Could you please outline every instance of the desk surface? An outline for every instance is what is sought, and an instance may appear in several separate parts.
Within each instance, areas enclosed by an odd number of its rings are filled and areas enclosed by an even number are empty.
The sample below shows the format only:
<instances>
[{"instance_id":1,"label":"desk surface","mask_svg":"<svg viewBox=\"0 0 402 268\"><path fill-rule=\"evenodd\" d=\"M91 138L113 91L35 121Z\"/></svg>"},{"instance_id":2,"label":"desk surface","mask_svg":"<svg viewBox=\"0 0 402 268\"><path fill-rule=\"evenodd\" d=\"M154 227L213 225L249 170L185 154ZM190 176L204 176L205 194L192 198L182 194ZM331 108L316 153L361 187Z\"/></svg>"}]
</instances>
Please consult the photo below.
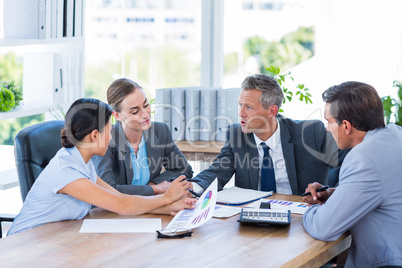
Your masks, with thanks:
<instances>
[{"instance_id":1,"label":"desk surface","mask_svg":"<svg viewBox=\"0 0 402 268\"><path fill-rule=\"evenodd\" d=\"M205 224L193 230L192 237L180 239L157 239L156 234L80 234L79 230L83 220L67 221L46 224L21 233L0 240L0 264L5 267L66 267L163 267L278 267L319 267L349 247L351 239L348 234L333 242L325 242L314 239L304 230L301 215L292 214L292 221L290 227L262 227L241 225L237 222L239 215L226 219L219 219L213 218ZM93 210L86 218L136 218L136 216L121 216L98 208ZM172 218L171 216L146 214L137 217L144 218L162 218L162 227L166 226ZM276 194L271 199L301 201L301 197Z\"/></svg>"}]
</instances>

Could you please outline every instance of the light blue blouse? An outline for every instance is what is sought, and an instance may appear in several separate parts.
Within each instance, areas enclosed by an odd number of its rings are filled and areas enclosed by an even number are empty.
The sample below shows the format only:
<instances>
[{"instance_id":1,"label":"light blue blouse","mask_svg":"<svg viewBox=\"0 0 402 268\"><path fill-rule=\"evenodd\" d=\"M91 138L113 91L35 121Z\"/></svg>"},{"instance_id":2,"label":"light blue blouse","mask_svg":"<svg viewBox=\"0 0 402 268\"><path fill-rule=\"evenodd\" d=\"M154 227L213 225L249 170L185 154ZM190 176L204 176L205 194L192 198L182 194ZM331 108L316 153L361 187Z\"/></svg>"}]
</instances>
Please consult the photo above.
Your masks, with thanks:
<instances>
[{"instance_id":1,"label":"light blue blouse","mask_svg":"<svg viewBox=\"0 0 402 268\"><path fill-rule=\"evenodd\" d=\"M144 137L143 135L136 155L132 147L128 142L130 150L130 155L134 174L131 185L145 185L149 182L150 178L149 162L148 161L146 146Z\"/></svg>"},{"instance_id":2,"label":"light blue blouse","mask_svg":"<svg viewBox=\"0 0 402 268\"><path fill-rule=\"evenodd\" d=\"M87 178L96 183L97 177L94 165L91 160L86 164L77 147L72 148L61 148L39 176L33 185L28 194L20 212L16 217L8 233L10 235L26 230L45 223L66 220L81 219L91 210L91 205L68 195L56 193L70 183L78 179Z\"/></svg>"}]
</instances>

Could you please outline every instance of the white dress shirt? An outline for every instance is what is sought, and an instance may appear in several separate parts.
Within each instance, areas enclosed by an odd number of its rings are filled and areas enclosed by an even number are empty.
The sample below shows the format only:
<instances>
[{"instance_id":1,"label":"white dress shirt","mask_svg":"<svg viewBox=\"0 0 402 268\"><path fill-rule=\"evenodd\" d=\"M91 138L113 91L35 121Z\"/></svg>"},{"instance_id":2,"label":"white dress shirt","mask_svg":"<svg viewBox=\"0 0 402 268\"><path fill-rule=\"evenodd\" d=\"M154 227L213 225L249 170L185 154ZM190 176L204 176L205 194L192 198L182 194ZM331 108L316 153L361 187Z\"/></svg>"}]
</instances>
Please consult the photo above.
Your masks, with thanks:
<instances>
[{"instance_id":1,"label":"white dress shirt","mask_svg":"<svg viewBox=\"0 0 402 268\"><path fill-rule=\"evenodd\" d=\"M259 164L259 170L260 177L258 185L258 190L261 190L261 167L264 154L262 147L260 144L261 142L265 142L269 148L269 152L273 162L276 184L277 193L286 194L292 194L292 192L289 180L287 173L285 162L282 149L280 135L280 125L278 121L278 127L274 134L266 141L263 141L260 139L253 133L255 141L258 146ZM194 191L200 194L205 190L201 186L196 183L192 183Z\"/></svg>"},{"instance_id":2,"label":"white dress shirt","mask_svg":"<svg viewBox=\"0 0 402 268\"><path fill-rule=\"evenodd\" d=\"M281 144L280 131L280 125L278 121L278 127L275 132L268 140L264 141L260 139L253 133L255 141L258 146L260 177L258 185L258 190L261 190L261 169L264 153L264 152L260 143L263 142L270 148L269 151L273 163L275 176L277 193L286 194L292 194L292 192L287 172L284 158Z\"/></svg>"}]
</instances>

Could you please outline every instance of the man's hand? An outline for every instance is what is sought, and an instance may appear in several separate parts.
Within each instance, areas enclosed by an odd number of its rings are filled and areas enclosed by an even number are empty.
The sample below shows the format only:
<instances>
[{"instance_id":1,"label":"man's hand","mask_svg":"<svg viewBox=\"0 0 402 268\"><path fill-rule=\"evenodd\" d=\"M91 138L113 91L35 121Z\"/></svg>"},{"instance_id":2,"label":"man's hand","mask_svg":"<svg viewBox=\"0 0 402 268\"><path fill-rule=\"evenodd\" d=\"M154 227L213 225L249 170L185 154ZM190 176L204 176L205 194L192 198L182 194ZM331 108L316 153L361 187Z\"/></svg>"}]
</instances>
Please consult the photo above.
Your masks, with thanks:
<instances>
[{"instance_id":1,"label":"man's hand","mask_svg":"<svg viewBox=\"0 0 402 268\"><path fill-rule=\"evenodd\" d=\"M305 192L309 192L312 194L303 197L303 201L311 205L316 204L320 204L320 205L326 202L326 201L332 194L335 190L335 188L329 188L325 191L317 192L316 189L323 187L323 185L319 183L315 182L314 183L310 183L306 189Z\"/></svg>"}]
</instances>

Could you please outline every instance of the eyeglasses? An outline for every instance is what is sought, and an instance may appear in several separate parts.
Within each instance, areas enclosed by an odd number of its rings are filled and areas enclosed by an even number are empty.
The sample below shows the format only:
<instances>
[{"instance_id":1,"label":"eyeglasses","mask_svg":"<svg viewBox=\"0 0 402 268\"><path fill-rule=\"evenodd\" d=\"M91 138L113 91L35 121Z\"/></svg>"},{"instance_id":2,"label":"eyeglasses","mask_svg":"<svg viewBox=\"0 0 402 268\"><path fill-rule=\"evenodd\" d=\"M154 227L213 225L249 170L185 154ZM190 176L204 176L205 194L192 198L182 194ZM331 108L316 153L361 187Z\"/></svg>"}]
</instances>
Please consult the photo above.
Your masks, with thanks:
<instances>
[{"instance_id":1,"label":"eyeglasses","mask_svg":"<svg viewBox=\"0 0 402 268\"><path fill-rule=\"evenodd\" d=\"M156 236L159 238L180 238L187 237L192 235L192 230L190 229L186 229L182 228L184 229L178 229L173 231L168 229L156 230L158 231L156 231L158 235Z\"/></svg>"}]
</instances>

